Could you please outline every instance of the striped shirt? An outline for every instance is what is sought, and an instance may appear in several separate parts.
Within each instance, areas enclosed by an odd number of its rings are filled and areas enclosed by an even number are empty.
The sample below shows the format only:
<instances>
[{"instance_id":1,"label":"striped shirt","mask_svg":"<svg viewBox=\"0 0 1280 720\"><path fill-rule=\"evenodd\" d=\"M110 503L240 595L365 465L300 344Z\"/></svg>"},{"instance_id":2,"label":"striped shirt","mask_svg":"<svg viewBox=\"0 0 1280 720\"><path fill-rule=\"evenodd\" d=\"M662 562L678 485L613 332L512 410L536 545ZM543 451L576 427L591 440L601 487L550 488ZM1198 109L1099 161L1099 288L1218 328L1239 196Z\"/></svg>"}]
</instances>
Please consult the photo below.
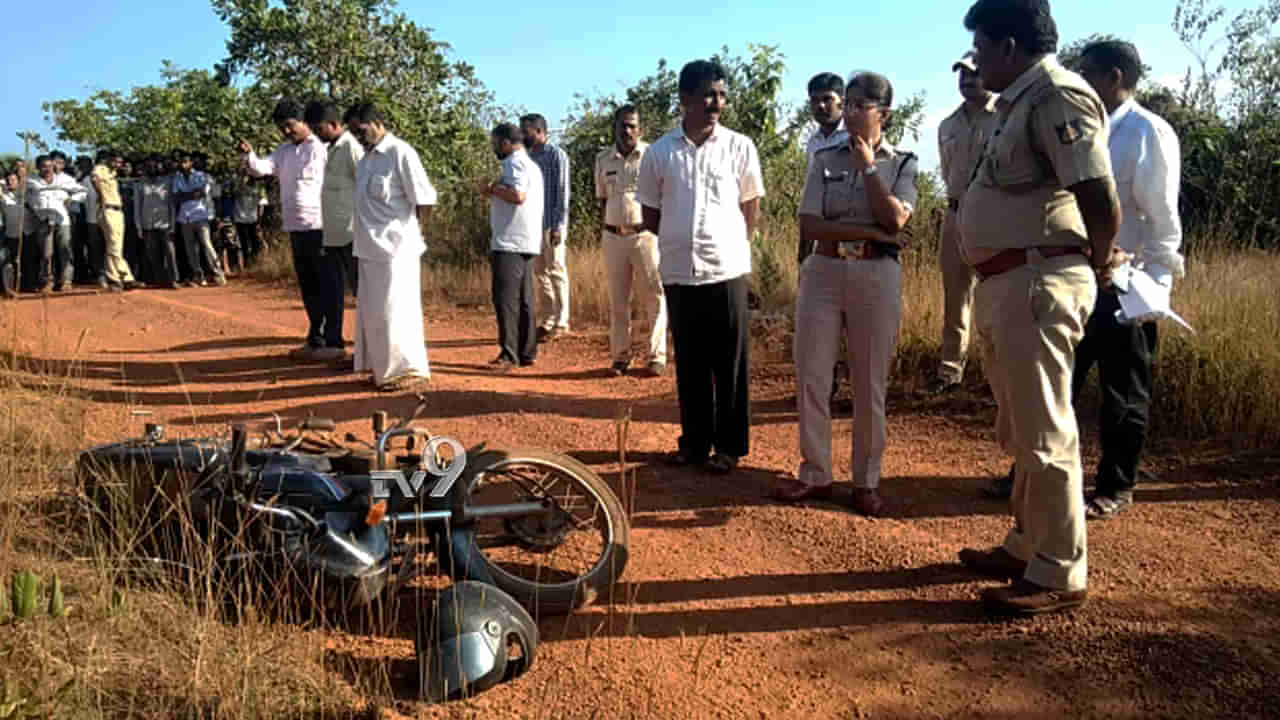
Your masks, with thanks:
<instances>
[{"instance_id":1,"label":"striped shirt","mask_svg":"<svg viewBox=\"0 0 1280 720\"><path fill-rule=\"evenodd\" d=\"M527 153L541 169L544 181L544 208L542 222L543 230L559 229L563 232L567 230L570 193L570 175L569 160L565 151L550 143L544 143L540 149L528 149Z\"/></svg>"}]
</instances>

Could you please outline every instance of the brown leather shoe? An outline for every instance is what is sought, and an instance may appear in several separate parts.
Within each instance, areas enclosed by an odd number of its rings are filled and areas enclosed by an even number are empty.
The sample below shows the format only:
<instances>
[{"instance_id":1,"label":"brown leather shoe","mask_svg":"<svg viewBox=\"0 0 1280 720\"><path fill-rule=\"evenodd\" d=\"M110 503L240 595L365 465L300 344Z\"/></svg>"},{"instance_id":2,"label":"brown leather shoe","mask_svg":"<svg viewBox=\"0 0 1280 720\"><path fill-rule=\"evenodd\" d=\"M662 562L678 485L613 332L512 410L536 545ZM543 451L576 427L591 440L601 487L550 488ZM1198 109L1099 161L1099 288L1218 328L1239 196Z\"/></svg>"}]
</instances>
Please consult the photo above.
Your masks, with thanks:
<instances>
[{"instance_id":1,"label":"brown leather shoe","mask_svg":"<svg viewBox=\"0 0 1280 720\"><path fill-rule=\"evenodd\" d=\"M832 498L832 488L831 484L823 485L811 485L794 478L780 478L772 491L771 496L775 499L787 502L798 502L809 499L828 500Z\"/></svg>"},{"instance_id":2,"label":"brown leather shoe","mask_svg":"<svg viewBox=\"0 0 1280 720\"><path fill-rule=\"evenodd\" d=\"M889 514L889 505L879 494L876 488L853 488L850 505L858 513L868 517L878 518L885 517Z\"/></svg>"},{"instance_id":3,"label":"brown leather shoe","mask_svg":"<svg viewBox=\"0 0 1280 720\"><path fill-rule=\"evenodd\" d=\"M1084 604L1088 594L1088 590L1070 591L1056 590L1043 587L1026 580L1019 580L1012 585L984 590L981 595L984 605L989 612L1002 615L1034 615L1071 610Z\"/></svg>"},{"instance_id":4,"label":"brown leather shoe","mask_svg":"<svg viewBox=\"0 0 1280 720\"><path fill-rule=\"evenodd\" d=\"M987 551L983 551L975 549L963 549L958 553L960 562L966 567L980 574L997 579L1008 580L1014 580L1021 579L1026 572L1027 564L1013 556L1002 547L997 547Z\"/></svg>"}]
</instances>

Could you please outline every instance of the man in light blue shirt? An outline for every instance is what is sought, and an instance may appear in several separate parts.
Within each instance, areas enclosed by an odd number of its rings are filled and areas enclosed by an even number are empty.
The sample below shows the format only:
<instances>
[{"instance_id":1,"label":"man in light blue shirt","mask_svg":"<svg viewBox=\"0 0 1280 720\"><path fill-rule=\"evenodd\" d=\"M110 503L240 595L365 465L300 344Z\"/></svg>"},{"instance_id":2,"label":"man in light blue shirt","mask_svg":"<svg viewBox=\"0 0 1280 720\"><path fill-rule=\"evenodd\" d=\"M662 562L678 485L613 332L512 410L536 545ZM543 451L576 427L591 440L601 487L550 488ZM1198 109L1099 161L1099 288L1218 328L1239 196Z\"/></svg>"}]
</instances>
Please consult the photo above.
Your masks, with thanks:
<instances>
[{"instance_id":1,"label":"man in light blue shirt","mask_svg":"<svg viewBox=\"0 0 1280 720\"><path fill-rule=\"evenodd\" d=\"M173 194L179 205L177 221L181 226L186 255L191 267L189 285L206 286L205 274L201 258L214 275L214 282L219 286L227 284L219 260L211 241L209 223L211 217L208 176L194 168L194 157L189 153L184 153L181 159L181 171L173 176Z\"/></svg>"},{"instance_id":2,"label":"man in light blue shirt","mask_svg":"<svg viewBox=\"0 0 1280 720\"><path fill-rule=\"evenodd\" d=\"M537 348L533 302L533 262L542 250L544 190L542 171L523 148L524 136L520 128L507 122L494 127L491 137L494 152L502 161L502 175L496 181L482 185L480 190L490 201L492 292L497 317L499 353L491 362L499 371L508 371L517 366L530 366L536 361Z\"/></svg>"}]
</instances>

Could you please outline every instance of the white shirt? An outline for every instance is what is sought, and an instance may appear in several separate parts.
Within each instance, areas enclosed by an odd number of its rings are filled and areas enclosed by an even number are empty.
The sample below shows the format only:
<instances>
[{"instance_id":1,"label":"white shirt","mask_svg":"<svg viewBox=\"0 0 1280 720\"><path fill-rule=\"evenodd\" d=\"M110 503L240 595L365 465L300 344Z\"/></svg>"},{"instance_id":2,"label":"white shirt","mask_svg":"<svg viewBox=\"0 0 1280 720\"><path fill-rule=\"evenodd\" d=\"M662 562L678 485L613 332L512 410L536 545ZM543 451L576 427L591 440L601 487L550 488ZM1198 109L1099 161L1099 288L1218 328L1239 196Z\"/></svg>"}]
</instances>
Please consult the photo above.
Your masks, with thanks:
<instances>
[{"instance_id":1,"label":"white shirt","mask_svg":"<svg viewBox=\"0 0 1280 720\"><path fill-rule=\"evenodd\" d=\"M740 203L765 196L757 148L747 136L717 125L709 138L699 147L686 137L682 126L678 126L653 143L643 157L638 182L638 198L642 205L662 211L658 235L660 275L664 284L697 285L726 281L751 273L751 248Z\"/></svg>"},{"instance_id":2,"label":"white shirt","mask_svg":"<svg viewBox=\"0 0 1280 720\"><path fill-rule=\"evenodd\" d=\"M807 163L806 174L812 163L814 155L821 150L849 142L849 136L842 116L836 128L829 136L824 136L821 126L816 127L806 142L805 148Z\"/></svg>"},{"instance_id":3,"label":"white shirt","mask_svg":"<svg viewBox=\"0 0 1280 720\"><path fill-rule=\"evenodd\" d=\"M252 150L247 157L247 165L251 173L262 176L275 174L279 180L282 208L283 230L287 232L301 232L322 229L321 195L327 152L325 144L313 134L300 143L287 142L282 144L267 158L259 158Z\"/></svg>"},{"instance_id":4,"label":"white shirt","mask_svg":"<svg viewBox=\"0 0 1280 720\"><path fill-rule=\"evenodd\" d=\"M1147 273L1162 285L1171 286L1173 279L1184 276L1185 266L1181 252L1182 230L1178 209L1180 178L1180 148L1177 136L1168 123L1130 98L1111 113L1109 146L1113 170L1124 218L1115 238L1116 246L1135 256Z\"/></svg>"},{"instance_id":5,"label":"white shirt","mask_svg":"<svg viewBox=\"0 0 1280 720\"><path fill-rule=\"evenodd\" d=\"M496 196L490 196L491 251L536 254L541 252L544 204L544 177L540 168L524 149L520 149L503 158L500 184L525 194L524 202L517 205Z\"/></svg>"},{"instance_id":6,"label":"white shirt","mask_svg":"<svg viewBox=\"0 0 1280 720\"><path fill-rule=\"evenodd\" d=\"M28 185L27 200L39 217L58 225L67 226L71 223L70 215L67 206L68 199L79 202L84 200L85 194L84 188L67 174L56 174L51 182L47 183L38 175L29 175L27 181Z\"/></svg>"},{"instance_id":7,"label":"white shirt","mask_svg":"<svg viewBox=\"0 0 1280 720\"><path fill-rule=\"evenodd\" d=\"M426 249L416 214L418 206L436 205L437 193L427 177L416 150L388 131L381 141L361 159L356 169L354 255L363 260L388 263L401 257L419 257Z\"/></svg>"}]
</instances>

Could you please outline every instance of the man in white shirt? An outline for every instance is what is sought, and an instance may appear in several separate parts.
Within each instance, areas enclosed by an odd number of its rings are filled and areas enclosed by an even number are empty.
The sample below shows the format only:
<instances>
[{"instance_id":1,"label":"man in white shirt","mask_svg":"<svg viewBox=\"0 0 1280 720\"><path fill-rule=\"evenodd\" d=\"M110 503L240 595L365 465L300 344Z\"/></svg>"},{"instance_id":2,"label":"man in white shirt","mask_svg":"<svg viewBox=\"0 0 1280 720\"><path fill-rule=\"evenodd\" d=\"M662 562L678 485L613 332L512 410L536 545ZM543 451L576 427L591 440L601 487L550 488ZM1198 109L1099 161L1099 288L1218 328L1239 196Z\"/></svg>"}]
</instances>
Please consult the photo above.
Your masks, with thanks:
<instances>
[{"instance_id":1,"label":"man in white shirt","mask_svg":"<svg viewBox=\"0 0 1280 720\"><path fill-rule=\"evenodd\" d=\"M1080 73L1103 101L1110 116L1109 151L1123 218L1115 239L1115 246L1131 257L1131 262L1167 289L1184 274L1184 259L1181 254L1182 230L1178 210L1180 151L1178 138L1168 123L1136 102L1134 91L1143 71L1137 48L1123 41L1100 41L1082 49ZM1136 323L1118 321L1119 299L1113 288L1101 291L1076 354L1072 394L1077 398L1092 366L1097 363L1102 389L1100 428L1101 454L1094 493L1085 506L1089 518L1109 517L1131 506L1142 449L1145 443L1152 390L1152 360L1156 346L1156 324L1152 321Z\"/></svg>"},{"instance_id":2,"label":"man in white shirt","mask_svg":"<svg viewBox=\"0 0 1280 720\"><path fill-rule=\"evenodd\" d=\"M679 78L679 97L683 112L681 124L651 145L643 158L637 187L646 229L659 235L660 268L677 358L677 383L682 431L678 449L668 460L676 466L697 465L727 475L749 451L748 346L749 342L748 275L751 271L751 243L764 190L757 150L750 138L719 125L721 111L728 102L724 69L717 63L698 59L683 66Z\"/></svg>"},{"instance_id":3,"label":"man in white shirt","mask_svg":"<svg viewBox=\"0 0 1280 720\"><path fill-rule=\"evenodd\" d=\"M355 185L355 217L354 254L359 262L362 288L357 301L356 333L354 368L357 372L371 371L374 384L382 392L406 390L430 377L421 302L421 257L425 250L424 233L437 197L415 149L386 130L384 117L375 105L366 103L352 107L347 116L350 129L367 150L357 166Z\"/></svg>"},{"instance_id":4,"label":"man in white shirt","mask_svg":"<svg viewBox=\"0 0 1280 720\"><path fill-rule=\"evenodd\" d=\"M537 353L537 337L535 329L533 291L533 261L542 252L543 232L544 184L542 171L525 150L522 128L503 122L491 131L491 142L496 156L502 160L502 175L495 181L483 184L479 191L490 200L492 292L497 319L499 354L489 363L502 373L518 366L533 366Z\"/></svg>"},{"instance_id":5,"label":"man in white shirt","mask_svg":"<svg viewBox=\"0 0 1280 720\"><path fill-rule=\"evenodd\" d=\"M278 102L271 118L286 139L270 156L259 158L247 140L239 142L248 168L255 176L276 175L280 186L284 231L289 233L299 290L309 323L306 341L289 353L292 359L332 361L345 356L341 306L326 300L324 267L332 257L324 245L322 213L322 189L327 153L326 145L307 127L302 106L288 99Z\"/></svg>"},{"instance_id":6,"label":"man in white shirt","mask_svg":"<svg viewBox=\"0 0 1280 720\"><path fill-rule=\"evenodd\" d=\"M37 175L27 177L27 203L32 208L41 224L37 231L40 242L38 279L40 292L51 290L57 293L72 286L75 271L71 245L71 218L67 203L84 201L85 190L79 183L64 174L56 173L53 161L48 155L41 155L36 160Z\"/></svg>"},{"instance_id":7,"label":"man in white shirt","mask_svg":"<svg viewBox=\"0 0 1280 720\"><path fill-rule=\"evenodd\" d=\"M330 102L311 102L306 109L307 123L314 133L327 144L327 158L322 189L322 221L326 253L333 255L333 262L327 264L326 289L327 299L342 303L348 283L355 294L358 287L358 275L353 261L352 246L354 235L354 196L356 169L365 152L362 146L344 126L344 120L336 105Z\"/></svg>"}]
</instances>

